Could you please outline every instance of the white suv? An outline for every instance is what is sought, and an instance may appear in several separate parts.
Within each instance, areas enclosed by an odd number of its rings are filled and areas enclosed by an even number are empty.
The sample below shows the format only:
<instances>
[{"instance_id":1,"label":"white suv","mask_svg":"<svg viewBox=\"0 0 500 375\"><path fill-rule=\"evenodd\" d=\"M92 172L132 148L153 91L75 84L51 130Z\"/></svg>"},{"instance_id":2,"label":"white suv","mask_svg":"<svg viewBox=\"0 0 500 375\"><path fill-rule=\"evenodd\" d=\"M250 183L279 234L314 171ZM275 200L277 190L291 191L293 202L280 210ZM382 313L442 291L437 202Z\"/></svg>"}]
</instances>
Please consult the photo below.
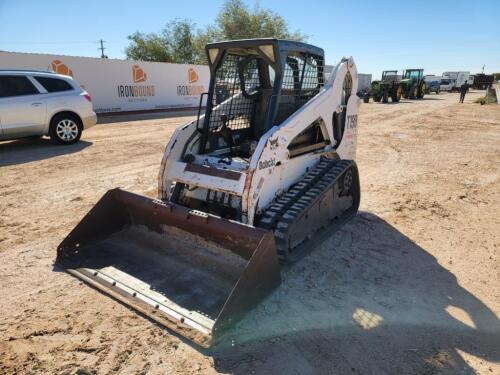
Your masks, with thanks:
<instances>
[{"instance_id":1,"label":"white suv","mask_svg":"<svg viewBox=\"0 0 500 375\"><path fill-rule=\"evenodd\" d=\"M21 70L0 70L0 140L6 140L27 137L49 135L54 142L61 144L74 144L80 139L83 130L87 129L96 124L96 115L93 109L90 95L74 80L68 76L48 72Z\"/></svg>"}]
</instances>

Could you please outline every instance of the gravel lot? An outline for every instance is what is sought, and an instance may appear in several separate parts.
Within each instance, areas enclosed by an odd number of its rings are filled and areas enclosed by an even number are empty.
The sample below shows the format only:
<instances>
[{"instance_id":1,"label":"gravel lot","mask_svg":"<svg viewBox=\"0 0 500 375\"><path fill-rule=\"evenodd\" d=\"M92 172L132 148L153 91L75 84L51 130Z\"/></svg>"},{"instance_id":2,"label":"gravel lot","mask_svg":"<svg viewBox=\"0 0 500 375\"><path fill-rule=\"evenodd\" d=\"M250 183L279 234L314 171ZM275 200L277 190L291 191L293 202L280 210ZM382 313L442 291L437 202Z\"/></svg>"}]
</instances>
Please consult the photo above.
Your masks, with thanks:
<instances>
[{"instance_id":1,"label":"gravel lot","mask_svg":"<svg viewBox=\"0 0 500 375\"><path fill-rule=\"evenodd\" d=\"M420 101L403 101L398 104L362 103L359 124L358 161L362 186L361 213L297 264L283 269L283 285L230 332L224 343L209 351L203 351L54 267L56 246L108 189L119 187L152 197L156 195L157 174L164 147L175 128L190 118L154 118L150 116L106 119L107 123L86 131L80 144L67 147L52 146L47 139L0 142L0 374L214 374L500 374L500 105L481 106L471 102L482 94L472 92L460 106L457 94L430 95Z\"/></svg>"}]
</instances>

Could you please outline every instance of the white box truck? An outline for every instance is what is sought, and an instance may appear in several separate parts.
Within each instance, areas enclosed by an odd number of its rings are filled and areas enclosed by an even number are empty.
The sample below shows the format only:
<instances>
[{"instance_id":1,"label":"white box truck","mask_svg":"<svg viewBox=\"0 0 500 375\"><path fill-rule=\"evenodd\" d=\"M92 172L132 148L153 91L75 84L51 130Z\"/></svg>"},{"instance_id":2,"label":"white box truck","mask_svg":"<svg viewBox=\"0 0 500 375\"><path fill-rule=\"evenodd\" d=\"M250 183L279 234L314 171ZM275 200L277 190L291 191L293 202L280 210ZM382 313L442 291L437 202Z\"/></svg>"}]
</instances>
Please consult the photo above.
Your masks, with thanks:
<instances>
[{"instance_id":1,"label":"white box truck","mask_svg":"<svg viewBox=\"0 0 500 375\"><path fill-rule=\"evenodd\" d=\"M363 93L369 90L370 90L372 79L372 74L368 74L358 73L358 93ZM357 95L361 97L363 96Z\"/></svg>"},{"instance_id":2,"label":"white box truck","mask_svg":"<svg viewBox=\"0 0 500 375\"><path fill-rule=\"evenodd\" d=\"M456 71L454 72L443 72L443 80L447 82L442 82L441 87L441 91L459 91L461 86L467 81L471 85L473 82L469 71Z\"/></svg>"}]
</instances>

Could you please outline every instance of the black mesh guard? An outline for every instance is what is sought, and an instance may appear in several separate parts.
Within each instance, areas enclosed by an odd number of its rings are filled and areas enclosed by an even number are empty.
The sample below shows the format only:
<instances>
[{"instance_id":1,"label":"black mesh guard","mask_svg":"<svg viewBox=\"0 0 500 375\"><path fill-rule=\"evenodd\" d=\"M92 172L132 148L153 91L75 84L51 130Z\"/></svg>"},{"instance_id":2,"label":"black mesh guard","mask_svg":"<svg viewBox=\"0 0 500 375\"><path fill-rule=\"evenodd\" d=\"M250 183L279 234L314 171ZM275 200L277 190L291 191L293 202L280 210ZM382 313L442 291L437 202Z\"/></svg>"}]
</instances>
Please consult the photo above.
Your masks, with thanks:
<instances>
[{"instance_id":1,"label":"black mesh guard","mask_svg":"<svg viewBox=\"0 0 500 375\"><path fill-rule=\"evenodd\" d=\"M324 68L323 57L304 53L295 53L287 56L283 76L278 112L274 122L275 125L279 125L291 115L317 94L324 85L324 77L323 70Z\"/></svg>"},{"instance_id":2,"label":"black mesh guard","mask_svg":"<svg viewBox=\"0 0 500 375\"><path fill-rule=\"evenodd\" d=\"M249 140L257 140L273 125L279 125L318 93L324 85L324 59L322 55L293 51L284 56L280 64L283 68L276 71L258 54L240 54L227 51L213 74L213 91L207 107L207 116L204 126L204 135L201 145L201 153L208 153L227 148L232 156L236 147ZM281 82L280 86L273 87L275 83Z\"/></svg>"},{"instance_id":3,"label":"black mesh guard","mask_svg":"<svg viewBox=\"0 0 500 375\"><path fill-rule=\"evenodd\" d=\"M250 133L250 129L254 126L256 101L258 102L261 85L257 61L258 57L250 57L227 54L215 73L214 92L210 104L211 108L208 125L208 140L205 151L208 152L226 147L231 147L236 145L247 138Z\"/></svg>"}]
</instances>

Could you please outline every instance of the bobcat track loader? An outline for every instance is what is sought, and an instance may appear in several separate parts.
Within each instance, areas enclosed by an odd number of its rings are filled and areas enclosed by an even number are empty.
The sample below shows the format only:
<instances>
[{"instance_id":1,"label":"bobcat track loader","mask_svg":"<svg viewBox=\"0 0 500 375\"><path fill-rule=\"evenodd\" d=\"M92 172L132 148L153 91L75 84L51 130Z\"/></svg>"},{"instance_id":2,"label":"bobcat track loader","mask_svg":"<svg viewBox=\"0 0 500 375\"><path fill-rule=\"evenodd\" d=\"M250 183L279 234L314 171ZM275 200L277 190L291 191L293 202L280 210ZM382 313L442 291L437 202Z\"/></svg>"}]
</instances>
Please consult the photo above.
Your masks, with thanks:
<instances>
[{"instance_id":1,"label":"bobcat track loader","mask_svg":"<svg viewBox=\"0 0 500 375\"><path fill-rule=\"evenodd\" d=\"M208 44L206 49L211 75L208 93L202 95L197 119L176 130L166 147L159 174L158 199L152 199L118 189L109 190L58 247L57 262L70 273L204 347L209 347L222 331L280 284L280 264L296 259L313 244L313 240L327 234L357 212L360 196L359 178L355 161L359 99L356 95L357 71L353 60L344 58L334 69L327 83L324 78L324 53L322 49L303 43L272 39L230 41Z\"/></svg>"}]
</instances>

